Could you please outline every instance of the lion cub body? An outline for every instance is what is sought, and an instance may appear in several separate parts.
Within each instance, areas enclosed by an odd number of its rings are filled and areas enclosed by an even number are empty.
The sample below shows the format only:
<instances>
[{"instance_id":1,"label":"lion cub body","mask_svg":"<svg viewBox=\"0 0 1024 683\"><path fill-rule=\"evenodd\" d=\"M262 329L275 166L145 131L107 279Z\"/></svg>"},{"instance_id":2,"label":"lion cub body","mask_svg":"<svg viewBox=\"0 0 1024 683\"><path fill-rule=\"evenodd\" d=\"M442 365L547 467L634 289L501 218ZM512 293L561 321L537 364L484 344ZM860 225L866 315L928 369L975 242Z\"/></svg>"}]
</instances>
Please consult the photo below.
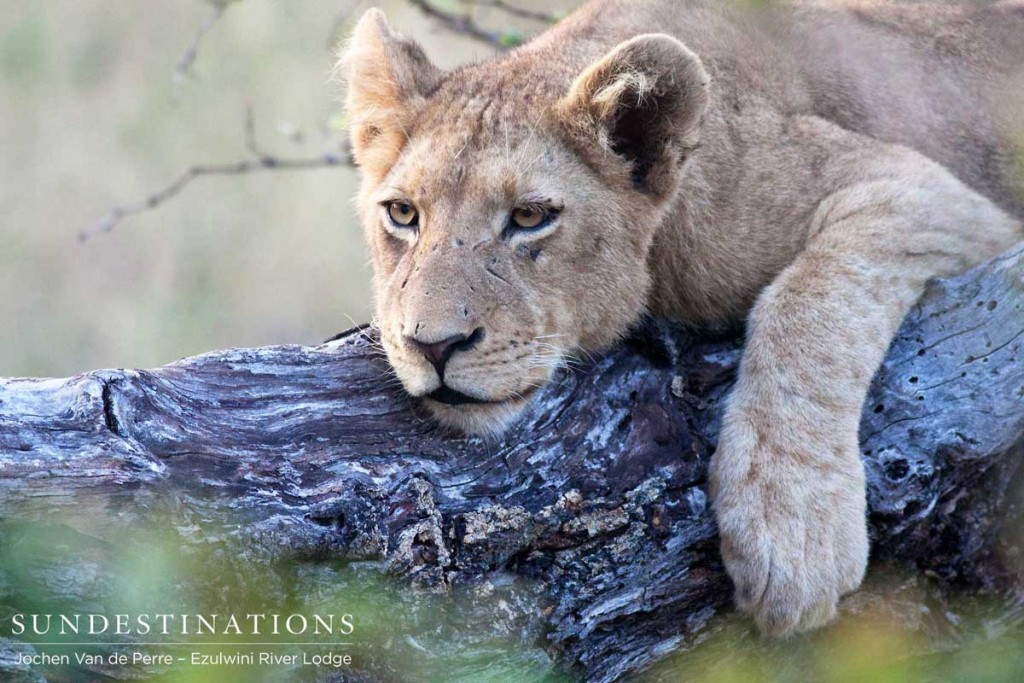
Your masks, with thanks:
<instances>
[{"instance_id":1,"label":"lion cub body","mask_svg":"<svg viewBox=\"0 0 1024 683\"><path fill-rule=\"evenodd\" d=\"M620 1L593 3L572 24L556 28L543 39L536 58L546 63L564 60L564 46L580 41L575 35L599 36L597 53L642 32L661 31L677 37L700 57L714 85L702 132L701 151L684 177L670 216L663 220L649 264L655 276L649 304L657 314L700 326L732 325L744 319L758 293L804 248L813 222L808 218L849 172L862 167L868 173L875 157L893 154L884 142L907 146L942 164L968 186L1019 217L1024 215L1024 175L1019 160L1024 148L1024 96L1008 96L1024 90L1024 3L986 11L946 5L871 3L795 7L774 13L723 12L711 3ZM580 61L595 58L588 48Z\"/></svg>"},{"instance_id":2,"label":"lion cub body","mask_svg":"<svg viewBox=\"0 0 1024 683\"><path fill-rule=\"evenodd\" d=\"M735 583L737 603L767 632L783 634L830 620L840 596L859 585L867 560L864 481L857 448L857 427L866 389L900 321L929 278L954 273L1006 248L1023 235L1024 185L1011 155L1024 143L1023 102L1010 96L1024 85L1024 4L1010 3L983 9L896 4L796 5L768 10L722 10L719 3L666 0L596 0L522 49L445 75L432 66L417 45L392 32L378 11L363 17L344 60L354 152L364 174L359 204L372 252L381 338L399 378L443 422L470 432L498 432L528 404L529 394L571 357L609 347L646 311L707 329L748 323L746 351L710 476L726 566ZM512 219L521 214L540 218L528 228Z\"/></svg>"}]
</instances>

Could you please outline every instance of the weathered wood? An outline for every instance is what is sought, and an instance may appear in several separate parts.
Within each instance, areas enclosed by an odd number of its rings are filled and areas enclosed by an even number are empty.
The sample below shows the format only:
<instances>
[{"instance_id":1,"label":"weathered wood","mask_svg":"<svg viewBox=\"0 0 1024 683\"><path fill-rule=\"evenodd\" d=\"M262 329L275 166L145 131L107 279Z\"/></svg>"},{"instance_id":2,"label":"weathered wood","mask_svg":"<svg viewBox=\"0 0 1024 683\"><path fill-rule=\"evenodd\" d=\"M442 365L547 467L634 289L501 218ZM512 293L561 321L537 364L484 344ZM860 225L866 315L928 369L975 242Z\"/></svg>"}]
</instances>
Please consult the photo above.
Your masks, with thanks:
<instances>
[{"instance_id":1,"label":"weathered wood","mask_svg":"<svg viewBox=\"0 0 1024 683\"><path fill-rule=\"evenodd\" d=\"M108 568L93 555L157 522L185 549L214 548L220 572L292 605L321 600L343 568L399 578L402 605L411 610L472 596L444 639L471 650L495 634L518 643L543 672L550 663L598 681L613 680L690 646L727 622L731 589L720 563L704 482L724 397L731 385L740 351L737 340L696 341L680 331L651 323L631 343L582 370L564 373L538 396L529 414L500 443L443 434L401 393L368 332L354 331L322 346L224 350L148 371L99 371L64 380L13 379L0 382L0 543L16 554L21 523L61 529L68 570L90 561L91 581L68 581L50 558L31 566L38 591L59 593L69 605L100 605L118 589L102 582ZM908 318L874 383L861 425L875 558L931 575L927 590L956 583L995 592L1010 589L1014 573L996 544L1024 446L1024 249L1019 249L954 280L935 283ZM361 669L372 676L392 673L395 649L369 639L358 645ZM0 606L5 614L20 609L21 575L0 562ZM18 644L0 642L0 672L34 681L41 673L10 664ZM939 612L906 626L936 634L963 629ZM104 675L121 678L156 672L146 667L105 670ZM1019 601L1006 597L1007 613L1018 614ZM853 602L885 593L875 585ZM501 607L481 597L485 594L501 595Z\"/></svg>"}]
</instances>

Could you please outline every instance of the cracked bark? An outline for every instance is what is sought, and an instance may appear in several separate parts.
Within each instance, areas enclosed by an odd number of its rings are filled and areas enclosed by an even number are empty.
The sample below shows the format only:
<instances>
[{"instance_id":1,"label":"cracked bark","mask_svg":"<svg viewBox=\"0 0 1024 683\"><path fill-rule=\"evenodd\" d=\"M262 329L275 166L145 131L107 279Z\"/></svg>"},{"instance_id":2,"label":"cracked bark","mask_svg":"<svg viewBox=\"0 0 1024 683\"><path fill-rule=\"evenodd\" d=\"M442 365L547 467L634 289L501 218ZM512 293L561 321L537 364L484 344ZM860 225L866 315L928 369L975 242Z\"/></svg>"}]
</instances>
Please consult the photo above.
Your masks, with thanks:
<instances>
[{"instance_id":1,"label":"cracked bark","mask_svg":"<svg viewBox=\"0 0 1024 683\"><path fill-rule=\"evenodd\" d=\"M706 466L714 447L723 399L731 385L740 351L737 340L702 341L652 321L625 346L580 371L562 374L538 395L528 415L498 444L439 432L390 382L387 367L365 331L351 331L322 346L226 350L146 371L101 371L61 380L0 380L0 539L7 554L19 552L25 520L59 530L71 550L62 560L27 560L38 589L86 612L118 593L112 568L99 561L83 564L100 547L132 542L145 525L160 524L187 552L213 548L225 595L242 584L297 607L312 605L352 571L386 575L398 583L403 610L437 610L470 595L438 645L411 622L402 627L421 651L473 649L498 636L541 659L540 670L561 669L594 681L610 681L646 669L672 652L687 652L708 635L732 629L744 640L743 622L730 615L730 585L721 567L705 486ZM934 283L903 325L865 403L861 432L868 487L875 578L846 604L849 612L880 601L897 614L895 623L940 648L981 623L1019 623L1022 604L1017 591L1019 542L1003 533L1021 522L1016 499L1024 420L1024 250L1018 249L955 279ZM368 679L393 679L403 642L365 641L354 647L359 669ZM0 670L8 680L67 679L67 672L14 665L14 654L32 646L0 639ZM18 583L26 577L0 562L1 615L30 609ZM950 596L997 596L997 607L971 620L958 613ZM113 680L157 675L159 667L103 668ZM910 572L911 581L887 582L892 566ZM103 510L101 526L83 511Z\"/></svg>"}]
</instances>

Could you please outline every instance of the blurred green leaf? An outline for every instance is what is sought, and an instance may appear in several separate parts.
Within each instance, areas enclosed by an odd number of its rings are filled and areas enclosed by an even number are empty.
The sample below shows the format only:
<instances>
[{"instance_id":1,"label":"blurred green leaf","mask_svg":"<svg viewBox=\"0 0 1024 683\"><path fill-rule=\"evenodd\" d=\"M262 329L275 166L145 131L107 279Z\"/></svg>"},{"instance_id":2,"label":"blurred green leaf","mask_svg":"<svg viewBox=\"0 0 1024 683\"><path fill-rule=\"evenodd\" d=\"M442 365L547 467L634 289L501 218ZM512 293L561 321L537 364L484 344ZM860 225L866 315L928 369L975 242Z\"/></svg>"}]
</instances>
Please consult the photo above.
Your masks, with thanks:
<instances>
[{"instance_id":1,"label":"blurred green leaf","mask_svg":"<svg viewBox=\"0 0 1024 683\"><path fill-rule=\"evenodd\" d=\"M499 38L499 42L506 47L515 47L523 44L524 38L521 32L513 30L502 32Z\"/></svg>"},{"instance_id":2,"label":"blurred green leaf","mask_svg":"<svg viewBox=\"0 0 1024 683\"><path fill-rule=\"evenodd\" d=\"M21 83L27 83L39 77L43 67L45 56L45 45L42 19L33 13L20 21L0 37L0 74L4 79Z\"/></svg>"}]
</instances>

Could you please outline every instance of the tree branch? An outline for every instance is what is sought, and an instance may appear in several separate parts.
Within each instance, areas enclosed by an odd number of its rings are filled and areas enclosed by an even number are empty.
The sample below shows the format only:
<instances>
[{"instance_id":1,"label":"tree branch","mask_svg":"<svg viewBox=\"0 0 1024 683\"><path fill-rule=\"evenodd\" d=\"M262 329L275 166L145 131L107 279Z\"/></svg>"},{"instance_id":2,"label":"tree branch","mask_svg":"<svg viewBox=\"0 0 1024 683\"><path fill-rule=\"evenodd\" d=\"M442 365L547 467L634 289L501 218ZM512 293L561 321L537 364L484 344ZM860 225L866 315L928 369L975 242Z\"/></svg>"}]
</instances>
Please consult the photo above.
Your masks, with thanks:
<instances>
[{"instance_id":1,"label":"tree branch","mask_svg":"<svg viewBox=\"0 0 1024 683\"><path fill-rule=\"evenodd\" d=\"M363 635L353 648L358 670L371 680L404 678L393 663L403 659L444 679L445 653L493 649L495 639L511 639L532 665L567 669L586 681L609 682L642 670L673 652L686 652L724 627L749 644L731 613L731 587L721 565L706 489L706 469L740 353L739 340L697 341L674 329L651 322L625 347L596 360L584 370L563 373L537 394L527 415L499 442L460 438L440 432L396 386L372 332L360 329L320 347L275 347L217 352L149 371L100 371L65 380L0 380L0 536L27 565L0 564L0 614L31 608L24 582L61 597L60 608L87 612L119 600L116 547L138 540L140 524L156 524L216 577L207 610L223 613L243 604L232 586L257 586L260 595L296 610L313 610L325 600L352 601L353 577L382 573L399 581L400 605L369 610L363 632L378 624L388 638ZM1019 488L1024 440L1024 323L1024 246L954 280L934 283L900 330L870 391L861 427L873 547L872 583L845 604L855 612L880 603L893 622L886 633L912 633L929 648L953 647L987 623L1021 623L1020 569L1008 564L1021 543L999 535L1024 521L1011 495ZM50 526L85 527L54 561L25 550L13 522L26 516ZM505 679L522 678L522 670L479 658L467 671ZM959 595L993 595L995 607L972 614L949 600L955 586ZM887 562L913 572L912 591L879 580ZM157 668L103 669L105 681L155 675ZM206 578L191 571L172 582L190 596ZM443 629L425 616L460 605L466 605ZM0 674L14 651L27 645L0 639ZM81 518L85 510L103 511L103 523Z\"/></svg>"}]
</instances>

